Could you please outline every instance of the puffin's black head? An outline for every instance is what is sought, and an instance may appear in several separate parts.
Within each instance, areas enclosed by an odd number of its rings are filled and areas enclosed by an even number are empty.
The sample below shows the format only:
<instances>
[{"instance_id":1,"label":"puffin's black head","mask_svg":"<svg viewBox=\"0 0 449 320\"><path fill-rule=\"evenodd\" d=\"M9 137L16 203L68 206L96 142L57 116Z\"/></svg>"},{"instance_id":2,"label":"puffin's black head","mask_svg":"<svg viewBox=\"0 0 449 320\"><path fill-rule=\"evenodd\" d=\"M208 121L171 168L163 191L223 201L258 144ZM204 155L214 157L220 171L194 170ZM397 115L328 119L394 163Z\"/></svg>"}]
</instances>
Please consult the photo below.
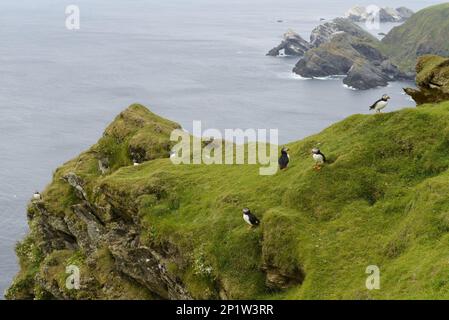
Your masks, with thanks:
<instances>
[{"instance_id":1,"label":"puffin's black head","mask_svg":"<svg viewBox=\"0 0 449 320\"><path fill-rule=\"evenodd\" d=\"M281 151L281 153L286 154L287 154L287 153L289 150L289 148L285 147L283 147Z\"/></svg>"},{"instance_id":2,"label":"puffin's black head","mask_svg":"<svg viewBox=\"0 0 449 320\"><path fill-rule=\"evenodd\" d=\"M382 97L382 100L387 101L392 98L386 94L385 93Z\"/></svg>"},{"instance_id":3,"label":"puffin's black head","mask_svg":"<svg viewBox=\"0 0 449 320\"><path fill-rule=\"evenodd\" d=\"M312 150L312 154L320 154L320 149L316 148L313 148Z\"/></svg>"},{"instance_id":4,"label":"puffin's black head","mask_svg":"<svg viewBox=\"0 0 449 320\"><path fill-rule=\"evenodd\" d=\"M250 209L249 208L245 208L241 211L243 211L243 214L249 214L250 213Z\"/></svg>"}]
</instances>

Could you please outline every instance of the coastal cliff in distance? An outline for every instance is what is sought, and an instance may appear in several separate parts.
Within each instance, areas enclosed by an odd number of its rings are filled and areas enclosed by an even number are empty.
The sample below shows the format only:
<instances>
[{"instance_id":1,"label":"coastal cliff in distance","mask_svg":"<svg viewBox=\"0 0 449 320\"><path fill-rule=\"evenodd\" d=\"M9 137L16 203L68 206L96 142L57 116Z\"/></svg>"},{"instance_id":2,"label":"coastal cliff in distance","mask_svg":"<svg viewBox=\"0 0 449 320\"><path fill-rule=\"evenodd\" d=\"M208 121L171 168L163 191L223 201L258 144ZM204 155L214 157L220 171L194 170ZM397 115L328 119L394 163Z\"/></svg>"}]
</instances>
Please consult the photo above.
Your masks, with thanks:
<instances>
[{"instance_id":1,"label":"coastal cliff in distance","mask_svg":"<svg viewBox=\"0 0 449 320\"><path fill-rule=\"evenodd\" d=\"M152 113L142 105L132 105L120 114L108 128L96 145L56 170L52 182L42 193L42 199L30 201L27 215L31 232L17 246L16 251L20 261L20 271L6 293L6 299L367 299L449 299L447 260L449 229L449 147L449 101L387 113L372 115L354 115L308 138L288 144L292 161L288 169L271 176L260 176L258 165L174 165L169 158L171 131L180 126ZM375 264L381 272L381 290L367 290L365 268ZM314 170L310 150L317 145L326 154L329 162L319 171ZM262 220L259 228L248 228L240 215L243 207L248 207ZM67 267L74 266L80 270L80 288L67 288Z\"/></svg>"},{"instance_id":2,"label":"coastal cliff in distance","mask_svg":"<svg viewBox=\"0 0 449 320\"><path fill-rule=\"evenodd\" d=\"M379 17L379 21L382 23L389 22L403 22L410 18L414 13L412 10L406 7L400 7L395 9L393 8L386 7L384 8L380 8L378 13ZM355 6L346 12L345 17L355 22L365 22L371 18L373 14L368 12L368 8L363 6Z\"/></svg>"},{"instance_id":3,"label":"coastal cliff in distance","mask_svg":"<svg viewBox=\"0 0 449 320\"><path fill-rule=\"evenodd\" d=\"M271 50L268 55L277 56L282 49L286 52L292 52L301 58L293 69L294 73L307 78L327 77L336 75L344 76L343 83L352 88L363 90L378 87L387 86L390 81L412 80L416 75L414 70L417 58L423 55L432 54L449 56L449 43L446 39L449 32L449 3L426 8L410 16L404 24L394 28L380 41L349 19L337 18L329 22L325 22L313 30L308 42L291 31L287 34L296 36L285 37L283 42L277 47ZM404 15L410 15L404 9Z\"/></svg>"},{"instance_id":4,"label":"coastal cliff in distance","mask_svg":"<svg viewBox=\"0 0 449 320\"><path fill-rule=\"evenodd\" d=\"M446 40L449 33L449 3L443 3L443 4L432 6L419 11L412 16L403 24L392 29L382 40L382 49L399 68L405 72L414 71L416 63L418 57L429 54L445 56L449 56L449 41Z\"/></svg>"},{"instance_id":5,"label":"coastal cliff in distance","mask_svg":"<svg viewBox=\"0 0 449 320\"><path fill-rule=\"evenodd\" d=\"M363 90L380 86L387 86L389 81L413 79L413 74L404 73L385 56L380 48L380 41L362 28L348 19L338 18L319 26L312 31L309 43L291 30L284 37L284 41L278 46L272 49L267 55L276 56L281 54L299 56L300 59L292 71L305 78L310 78L336 76L345 76L343 82L350 87Z\"/></svg>"}]
</instances>

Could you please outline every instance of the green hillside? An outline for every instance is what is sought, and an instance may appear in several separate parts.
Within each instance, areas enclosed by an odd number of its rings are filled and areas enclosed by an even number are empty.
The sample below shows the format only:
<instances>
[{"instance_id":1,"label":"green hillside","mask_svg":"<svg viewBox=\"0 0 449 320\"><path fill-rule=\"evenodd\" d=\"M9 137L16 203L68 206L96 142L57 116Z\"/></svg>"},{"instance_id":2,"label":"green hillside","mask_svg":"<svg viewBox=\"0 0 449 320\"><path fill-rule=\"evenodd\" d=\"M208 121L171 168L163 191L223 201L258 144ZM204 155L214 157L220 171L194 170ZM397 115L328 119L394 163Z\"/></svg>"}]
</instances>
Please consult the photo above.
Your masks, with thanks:
<instances>
[{"instance_id":1,"label":"green hillside","mask_svg":"<svg viewBox=\"0 0 449 320\"><path fill-rule=\"evenodd\" d=\"M391 58L393 62L407 71L413 71L414 69L417 57L427 54L433 54L447 56L449 55L449 43L447 40L449 32L449 3L446 3L426 8L416 13L402 25L394 28L382 41L384 52Z\"/></svg>"},{"instance_id":2,"label":"green hillside","mask_svg":"<svg viewBox=\"0 0 449 320\"><path fill-rule=\"evenodd\" d=\"M131 166L130 147L141 141L152 141L154 150L169 149L168 131L178 126L151 113L142 106L133 105L120 115L97 145L57 170L53 181L43 193L43 201L30 204L29 214L31 233L16 249L21 261L21 271L6 296L12 298L120 298L143 299L191 297L195 298L282 299L412 299L449 298L449 102L375 115L354 115L309 138L289 144L292 162L290 168L273 176L260 176L256 165L173 165L163 152L138 166ZM64 286L65 268L70 263L81 267L81 290L67 290ZM377 265L381 272L381 290L368 291L365 286L367 265ZM314 170L309 150L318 144L330 161L321 171ZM241 210L248 206L262 220L260 228L249 229L242 219ZM65 181L68 173L75 173L87 199ZM97 160L108 156L111 164L109 171L102 175ZM145 262L157 257L157 267L145 269ZM162 269L159 280L151 278L156 268ZM147 251L152 253L151 259L142 260Z\"/></svg>"}]
</instances>

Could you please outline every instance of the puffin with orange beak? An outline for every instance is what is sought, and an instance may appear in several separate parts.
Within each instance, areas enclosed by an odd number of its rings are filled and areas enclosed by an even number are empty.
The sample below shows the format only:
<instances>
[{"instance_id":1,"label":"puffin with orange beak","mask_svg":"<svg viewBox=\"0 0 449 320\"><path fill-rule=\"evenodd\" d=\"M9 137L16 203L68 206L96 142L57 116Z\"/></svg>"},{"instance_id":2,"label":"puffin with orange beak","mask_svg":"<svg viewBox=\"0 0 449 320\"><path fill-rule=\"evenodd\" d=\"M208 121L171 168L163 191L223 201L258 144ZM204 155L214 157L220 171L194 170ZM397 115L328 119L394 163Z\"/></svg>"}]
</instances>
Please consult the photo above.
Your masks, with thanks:
<instances>
[{"instance_id":1,"label":"puffin with orange beak","mask_svg":"<svg viewBox=\"0 0 449 320\"><path fill-rule=\"evenodd\" d=\"M326 158L324 154L318 148L314 148L313 150L312 148L312 156L315 162L315 164L314 169L318 171L321 170L321 166L326 162Z\"/></svg>"},{"instance_id":2,"label":"puffin with orange beak","mask_svg":"<svg viewBox=\"0 0 449 320\"><path fill-rule=\"evenodd\" d=\"M374 110L378 113L380 113L383 109L387 107L388 103L388 100L392 99L388 95L384 94L381 99L377 100L370 108L370 110Z\"/></svg>"}]
</instances>

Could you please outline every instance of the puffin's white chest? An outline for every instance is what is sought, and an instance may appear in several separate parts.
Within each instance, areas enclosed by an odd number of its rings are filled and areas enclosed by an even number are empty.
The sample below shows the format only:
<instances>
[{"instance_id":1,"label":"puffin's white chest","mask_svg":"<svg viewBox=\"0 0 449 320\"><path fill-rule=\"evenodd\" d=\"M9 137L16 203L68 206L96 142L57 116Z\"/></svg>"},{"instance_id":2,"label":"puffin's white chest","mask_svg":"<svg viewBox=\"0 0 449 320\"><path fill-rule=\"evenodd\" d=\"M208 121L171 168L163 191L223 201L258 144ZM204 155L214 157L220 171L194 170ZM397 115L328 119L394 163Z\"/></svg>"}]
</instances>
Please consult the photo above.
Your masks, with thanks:
<instances>
[{"instance_id":1,"label":"puffin's white chest","mask_svg":"<svg viewBox=\"0 0 449 320\"><path fill-rule=\"evenodd\" d=\"M324 159L322 155L320 154L313 154L313 160L314 158L315 162L323 164L321 163L324 163Z\"/></svg>"},{"instance_id":2,"label":"puffin's white chest","mask_svg":"<svg viewBox=\"0 0 449 320\"><path fill-rule=\"evenodd\" d=\"M246 222L250 225L252 225L252 222L251 224L250 219L248 215L243 214L243 218L245 221Z\"/></svg>"},{"instance_id":3,"label":"puffin's white chest","mask_svg":"<svg viewBox=\"0 0 449 320\"><path fill-rule=\"evenodd\" d=\"M376 112L378 110L382 110L387 107L388 103L388 101L381 101L377 103L375 107Z\"/></svg>"}]
</instances>

